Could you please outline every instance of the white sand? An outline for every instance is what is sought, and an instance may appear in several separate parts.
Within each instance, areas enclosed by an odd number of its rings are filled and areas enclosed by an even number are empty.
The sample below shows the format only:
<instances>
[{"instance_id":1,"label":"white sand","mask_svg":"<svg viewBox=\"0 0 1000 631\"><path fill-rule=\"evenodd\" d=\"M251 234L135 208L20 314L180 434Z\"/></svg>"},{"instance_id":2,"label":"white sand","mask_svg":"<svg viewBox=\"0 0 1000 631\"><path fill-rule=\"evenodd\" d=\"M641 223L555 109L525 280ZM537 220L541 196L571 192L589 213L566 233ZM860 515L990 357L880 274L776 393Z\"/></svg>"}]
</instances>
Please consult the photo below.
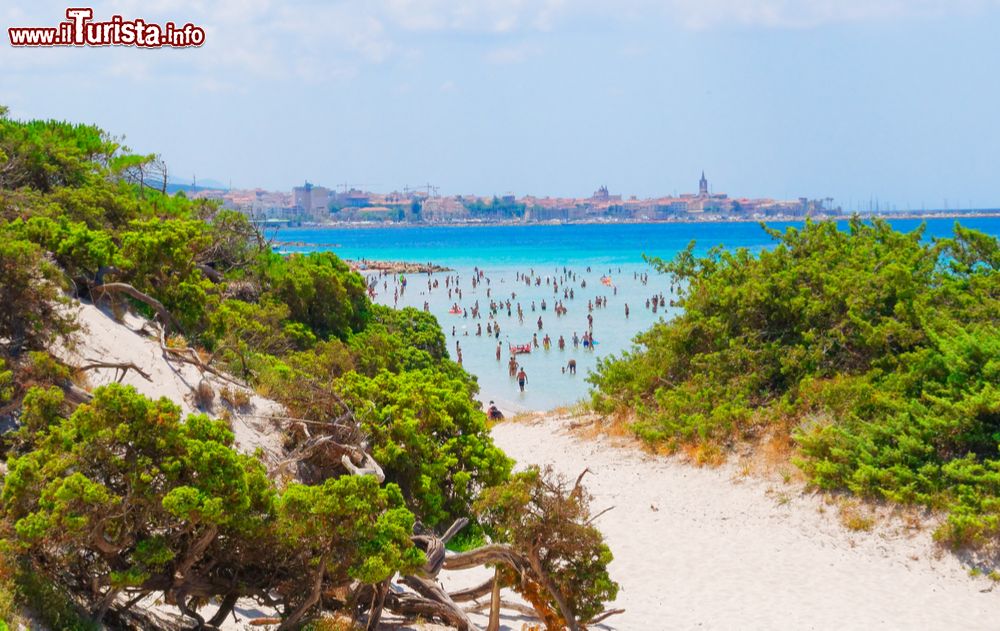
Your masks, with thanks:
<instances>
[{"instance_id":1,"label":"white sand","mask_svg":"<svg viewBox=\"0 0 1000 631\"><path fill-rule=\"evenodd\" d=\"M148 380L132 369L127 372L121 382L135 387L137 391L151 398L166 397L181 406L183 414L203 411L216 418L225 409L229 411L237 448L249 454L261 447L266 461L273 462L281 457L282 450L281 431L269 420L273 416L285 416L285 410L281 405L247 390L251 404L246 410L231 410L217 397L211 410L198 410L195 404L194 389L203 377L195 366L166 359L156 339L139 333L146 322L133 314L126 314L121 322L116 321L109 312L89 304L73 303L82 330L73 348L53 349L55 353L73 365L84 365L91 362L134 363L150 376ZM273 608L257 606L251 599L242 599L233 613L220 628L226 631L244 631L274 626L255 626L250 623L255 618L277 616ZM190 623L175 608L162 603L162 594L156 592L139 605L168 624L181 625ZM89 389L117 380L118 374L114 368L101 368L86 371ZM413 627L396 625L391 627L403 631L413 628L422 631L436 631L447 628L433 624L424 624ZM217 393L223 387L233 385L209 374L205 374ZM215 612L210 604L200 612L206 619Z\"/></svg>"},{"instance_id":2,"label":"white sand","mask_svg":"<svg viewBox=\"0 0 1000 631\"><path fill-rule=\"evenodd\" d=\"M1000 629L1000 587L992 594L988 578L972 579L954 556L936 549L926 528L913 535L900 534L891 524L880 524L871 532L851 532L839 523L835 506L821 513L822 498L801 492L801 484L784 485L757 478L741 478L734 467L698 468L673 458L650 456L631 446L616 446L611 438L582 440L565 432L566 418L549 417L538 423L502 423L492 430L497 444L520 463L548 464L567 477L575 477L586 466L594 473L585 477L595 512L614 505L614 509L596 521L616 557L609 570L622 587L616 604L627 612L606 621L609 628L628 630L690 629Z\"/></svg>"},{"instance_id":3,"label":"white sand","mask_svg":"<svg viewBox=\"0 0 1000 631\"><path fill-rule=\"evenodd\" d=\"M181 406L183 415L200 411L195 406L193 393L202 377L197 368L189 364L167 361L156 339L134 332L142 328L144 321L133 315L125 315L123 323L116 322L109 313L90 304L75 303L82 330L75 348L58 353L73 365L84 365L90 362L110 362L135 363L150 376L149 381L133 370L127 371L122 383L134 386L138 392L152 398L166 397ZM272 416L284 416L283 407L248 390L251 396L249 408L242 410L229 410L237 448L250 454L259 446L264 452L266 460L271 460L281 453L281 434L268 419ZM113 382L117 376L117 370L109 368L87 370L86 375L90 388ZM226 386L235 387L211 375L205 374L217 394L212 410L203 410L211 416L218 416L227 407L218 397L219 390Z\"/></svg>"},{"instance_id":4,"label":"white sand","mask_svg":"<svg viewBox=\"0 0 1000 631\"><path fill-rule=\"evenodd\" d=\"M622 589L615 606L627 609L601 626L620 630L711 629L1000 629L1000 589L989 593L992 583L984 578L972 579L956 558L935 548L927 529L908 535L890 524L877 526L874 532L850 532L839 523L835 507L825 507L821 498L803 493L798 485L738 476L735 467L697 468L675 459L649 456L632 446L619 446L608 437L585 441L567 433L565 417L550 416L536 423L506 422L493 428L496 443L520 463L548 465L570 478L587 466L593 472L585 478L596 511L616 506L597 521L616 557L610 570ZM141 319L126 317L126 328L92 305L80 305L80 320L87 330L75 352L63 354L78 364L91 360L135 362L151 375L151 382L130 371L124 381L150 397L165 396L193 412L192 389L201 377L193 366L166 362L155 340L132 332L142 326ZM280 453L280 436L265 418L283 413L277 404L253 395L253 411L233 417L239 448L249 451L260 445L269 457ZM442 582L450 589L478 584L490 574L481 569L464 572L442 572ZM247 618L262 614L247 603L238 622L230 618L226 628L247 629ZM88 371L89 382L95 386L114 380L114 370ZM503 629L520 630L526 621L514 615L504 617ZM474 620L485 627L485 617L475 616Z\"/></svg>"}]
</instances>

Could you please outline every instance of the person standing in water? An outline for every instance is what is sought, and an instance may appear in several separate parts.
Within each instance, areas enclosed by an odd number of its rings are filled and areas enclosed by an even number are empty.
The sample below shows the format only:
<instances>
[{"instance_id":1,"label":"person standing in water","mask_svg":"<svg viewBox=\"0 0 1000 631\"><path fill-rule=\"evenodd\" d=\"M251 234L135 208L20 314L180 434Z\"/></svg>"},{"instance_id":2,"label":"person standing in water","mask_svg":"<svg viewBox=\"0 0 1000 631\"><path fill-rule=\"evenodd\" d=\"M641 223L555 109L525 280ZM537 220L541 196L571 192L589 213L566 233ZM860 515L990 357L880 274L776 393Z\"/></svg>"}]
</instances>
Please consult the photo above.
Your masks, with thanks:
<instances>
[{"instance_id":1,"label":"person standing in water","mask_svg":"<svg viewBox=\"0 0 1000 631\"><path fill-rule=\"evenodd\" d=\"M499 361L501 360L501 349L502 345L498 342L496 349L496 360Z\"/></svg>"},{"instance_id":2,"label":"person standing in water","mask_svg":"<svg viewBox=\"0 0 1000 631\"><path fill-rule=\"evenodd\" d=\"M521 392L524 392L527 381L527 376L523 366L517 374L517 379L519 386Z\"/></svg>"}]
</instances>

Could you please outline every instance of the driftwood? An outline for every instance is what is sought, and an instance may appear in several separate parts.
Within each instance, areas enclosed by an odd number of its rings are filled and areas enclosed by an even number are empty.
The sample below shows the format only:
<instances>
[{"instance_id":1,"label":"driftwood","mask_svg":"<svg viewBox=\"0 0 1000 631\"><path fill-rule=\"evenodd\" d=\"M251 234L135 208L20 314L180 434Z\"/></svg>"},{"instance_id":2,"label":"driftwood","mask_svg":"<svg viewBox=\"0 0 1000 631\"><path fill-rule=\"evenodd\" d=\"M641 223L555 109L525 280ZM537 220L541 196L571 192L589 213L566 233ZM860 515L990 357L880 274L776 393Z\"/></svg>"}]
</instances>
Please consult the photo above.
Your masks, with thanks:
<instances>
[{"instance_id":1,"label":"driftwood","mask_svg":"<svg viewBox=\"0 0 1000 631\"><path fill-rule=\"evenodd\" d=\"M590 525L597 519L608 512L614 509L614 505L604 509L599 512L588 519L585 525Z\"/></svg>"},{"instance_id":2,"label":"driftwood","mask_svg":"<svg viewBox=\"0 0 1000 631\"><path fill-rule=\"evenodd\" d=\"M592 625L597 624L614 615L617 615L625 612L625 609L619 608L614 609L606 610L605 611L595 616L586 623Z\"/></svg>"},{"instance_id":3,"label":"driftwood","mask_svg":"<svg viewBox=\"0 0 1000 631\"><path fill-rule=\"evenodd\" d=\"M422 577L435 578L443 567L446 556L446 544L470 522L467 518L460 518L455 521L441 537L430 535L415 535L410 538L417 547L424 551L426 560L421 572Z\"/></svg>"},{"instance_id":4,"label":"driftwood","mask_svg":"<svg viewBox=\"0 0 1000 631\"><path fill-rule=\"evenodd\" d=\"M183 363L193 365L203 373L207 372L215 376L220 379L240 388L248 389L247 385L235 379L229 375L215 368L210 365L211 357L208 363L202 360L200 356L196 350L189 347L174 348L170 347L166 344L165 333L165 329L161 327L158 331L158 340L161 351L171 359Z\"/></svg>"},{"instance_id":5,"label":"driftwood","mask_svg":"<svg viewBox=\"0 0 1000 631\"><path fill-rule=\"evenodd\" d=\"M224 280L224 275L219 271L207 264L200 263L195 265L196 268L202 272L205 277L209 279L213 283L218 284Z\"/></svg>"},{"instance_id":6,"label":"driftwood","mask_svg":"<svg viewBox=\"0 0 1000 631\"><path fill-rule=\"evenodd\" d=\"M387 594L388 594L391 578L377 585L374 591L369 612L368 621L366 625L366 631L376 631L379 625Z\"/></svg>"},{"instance_id":7,"label":"driftwood","mask_svg":"<svg viewBox=\"0 0 1000 631\"><path fill-rule=\"evenodd\" d=\"M146 293L140 291L131 285L126 283L103 283L92 288L92 294L101 295L108 293L119 293L124 294L136 300L145 304L154 310L163 326L169 329L176 329L176 323L171 314L162 303Z\"/></svg>"},{"instance_id":8,"label":"driftwood","mask_svg":"<svg viewBox=\"0 0 1000 631\"><path fill-rule=\"evenodd\" d=\"M327 466L340 465L350 475L372 475L382 484L385 480L384 471L375 459L360 446L344 444L338 441L335 436L328 434L314 435L310 435L290 453L284 458L270 467L270 474L274 474L296 466L301 467L308 461L318 459ZM307 473L302 475L310 477Z\"/></svg>"},{"instance_id":9,"label":"driftwood","mask_svg":"<svg viewBox=\"0 0 1000 631\"><path fill-rule=\"evenodd\" d=\"M517 612L523 615L536 618L537 614L534 609L527 605L522 604L500 599L499 601L499 608L505 609ZM484 602L471 605L464 610L469 613L479 613L484 611L488 608L492 608L492 602Z\"/></svg>"},{"instance_id":10,"label":"driftwood","mask_svg":"<svg viewBox=\"0 0 1000 631\"><path fill-rule=\"evenodd\" d=\"M462 631L478 631L478 627L472 623L466 612L459 607L436 581L415 576L404 576L400 581L426 599L444 606L450 613L447 621Z\"/></svg>"},{"instance_id":11,"label":"driftwood","mask_svg":"<svg viewBox=\"0 0 1000 631\"><path fill-rule=\"evenodd\" d=\"M380 466L371 455L363 451L359 450L364 463L358 468L351 460L348 454L341 455L341 462L346 469L353 475L374 475L381 485L385 480L385 474Z\"/></svg>"},{"instance_id":12,"label":"driftwood","mask_svg":"<svg viewBox=\"0 0 1000 631\"><path fill-rule=\"evenodd\" d=\"M500 627L500 610L503 605L501 598L501 590L500 569L495 567L492 583L489 620L488 622L487 631L499 631Z\"/></svg>"},{"instance_id":13,"label":"driftwood","mask_svg":"<svg viewBox=\"0 0 1000 631\"><path fill-rule=\"evenodd\" d=\"M74 384L69 384L63 387L66 393L66 401L75 406L84 403L88 403L93 399L93 395L86 390Z\"/></svg>"},{"instance_id":14,"label":"driftwood","mask_svg":"<svg viewBox=\"0 0 1000 631\"><path fill-rule=\"evenodd\" d=\"M462 518L455 521L441 537L430 535L415 535L411 538L417 546L426 552L427 560L419 575L409 575L400 577L398 582L413 591L400 593L389 589L390 585L386 583L383 588L378 586L359 585L349 600L354 603L370 602L366 629L373 629L381 615L380 603L389 611L407 618L421 617L439 619L461 631L478 631L478 627L469 619L467 612L458 605L453 595L444 590L435 578L443 565L446 556L445 544L467 525L468 519ZM473 599L481 590L477 588L459 593L459 597L464 601ZM493 580L486 585L485 594L493 589Z\"/></svg>"},{"instance_id":15,"label":"driftwood","mask_svg":"<svg viewBox=\"0 0 1000 631\"><path fill-rule=\"evenodd\" d=\"M444 563L445 569L461 570L488 564L505 564L523 577L529 577L544 589L556 604L569 631L578 631L581 627L564 596L541 566L540 558L532 554L522 554L516 551L508 544L490 544L470 551L447 556Z\"/></svg>"},{"instance_id":16,"label":"driftwood","mask_svg":"<svg viewBox=\"0 0 1000 631\"><path fill-rule=\"evenodd\" d=\"M463 602L476 600L492 592L494 583L494 579L489 579L479 585L448 593L455 602Z\"/></svg>"},{"instance_id":17,"label":"driftwood","mask_svg":"<svg viewBox=\"0 0 1000 631\"><path fill-rule=\"evenodd\" d=\"M115 377L115 381L119 383L123 380L129 370L133 370L141 376L147 381L152 381L151 376L137 365L131 362L106 362L102 361L88 360L90 362L80 367L75 368L80 371L85 371L103 368L112 368L116 370Z\"/></svg>"},{"instance_id":18,"label":"driftwood","mask_svg":"<svg viewBox=\"0 0 1000 631\"><path fill-rule=\"evenodd\" d=\"M409 618L421 617L425 619L438 618L459 629L463 619L467 619L467 615L463 612L456 612L455 608L446 605L411 593L401 593L389 592L386 597L386 608L396 614Z\"/></svg>"}]
</instances>

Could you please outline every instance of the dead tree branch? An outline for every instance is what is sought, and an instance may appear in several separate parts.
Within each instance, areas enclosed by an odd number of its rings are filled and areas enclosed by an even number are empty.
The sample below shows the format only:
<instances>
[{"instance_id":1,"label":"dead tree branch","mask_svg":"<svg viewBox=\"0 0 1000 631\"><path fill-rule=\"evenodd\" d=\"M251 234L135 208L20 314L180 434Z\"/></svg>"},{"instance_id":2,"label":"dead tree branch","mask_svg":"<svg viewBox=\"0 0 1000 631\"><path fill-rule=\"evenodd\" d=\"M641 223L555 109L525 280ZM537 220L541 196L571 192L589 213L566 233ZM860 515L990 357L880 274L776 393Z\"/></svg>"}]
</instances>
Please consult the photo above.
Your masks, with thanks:
<instances>
[{"instance_id":1,"label":"dead tree branch","mask_svg":"<svg viewBox=\"0 0 1000 631\"><path fill-rule=\"evenodd\" d=\"M97 292L98 294L113 293L119 293L124 294L148 306L154 310L163 326L169 329L177 329L175 321L164 305L159 301L129 284L128 283L104 283L93 288L92 292Z\"/></svg>"},{"instance_id":2,"label":"dead tree branch","mask_svg":"<svg viewBox=\"0 0 1000 631\"><path fill-rule=\"evenodd\" d=\"M90 363L76 368L80 371L85 371L103 368L112 368L116 370L116 376L115 381L120 383L122 381L129 370L133 370L141 376L147 381L152 381L151 377L148 373L132 362L108 362L88 360Z\"/></svg>"},{"instance_id":3,"label":"dead tree branch","mask_svg":"<svg viewBox=\"0 0 1000 631\"><path fill-rule=\"evenodd\" d=\"M621 608L617 608L615 609L605 610L605 611L595 616L586 623L589 625L593 625L597 624L614 615L617 615L625 612L625 609Z\"/></svg>"}]
</instances>

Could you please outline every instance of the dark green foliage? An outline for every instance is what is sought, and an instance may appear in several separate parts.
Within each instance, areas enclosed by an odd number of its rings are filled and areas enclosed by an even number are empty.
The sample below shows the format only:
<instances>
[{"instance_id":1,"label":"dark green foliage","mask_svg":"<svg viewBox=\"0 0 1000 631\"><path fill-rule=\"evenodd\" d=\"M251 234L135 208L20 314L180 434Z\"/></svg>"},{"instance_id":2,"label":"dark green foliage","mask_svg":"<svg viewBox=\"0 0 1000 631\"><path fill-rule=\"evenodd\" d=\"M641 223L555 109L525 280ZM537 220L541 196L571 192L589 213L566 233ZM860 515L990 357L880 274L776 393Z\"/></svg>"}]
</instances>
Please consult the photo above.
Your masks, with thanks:
<instances>
[{"instance_id":1,"label":"dark green foliage","mask_svg":"<svg viewBox=\"0 0 1000 631\"><path fill-rule=\"evenodd\" d=\"M491 200L485 200L478 198L462 201L465 208L474 216L491 216L497 218L518 218L524 216L526 208L525 204L494 196Z\"/></svg>"},{"instance_id":2,"label":"dark green foliage","mask_svg":"<svg viewBox=\"0 0 1000 631\"><path fill-rule=\"evenodd\" d=\"M332 253L323 252L304 255L294 255L284 258L274 255L268 262L265 272L265 277L274 296L289 307L291 318L309 327L318 336L345 339L353 332L363 328L368 318L369 306L363 281L359 275L351 273L347 265Z\"/></svg>"},{"instance_id":3,"label":"dark green foliage","mask_svg":"<svg viewBox=\"0 0 1000 631\"><path fill-rule=\"evenodd\" d=\"M51 629L58 629L62 631L99 631L102 627L81 612L65 589L54 583L38 572L27 566L16 568L13 582L13 589L16 599L26 605L39 622Z\"/></svg>"},{"instance_id":4,"label":"dark green foliage","mask_svg":"<svg viewBox=\"0 0 1000 631\"><path fill-rule=\"evenodd\" d=\"M372 476L331 479L319 487L293 484L279 491L268 478L261 462L232 449L233 435L224 422L193 414L182 423L178 408L167 400L150 401L129 388L116 385L96 389L93 402L80 406L70 418L37 427L34 449L9 461L1 498L7 519L14 529L16 545L51 576L71 577L70 587L98 585L111 591L135 587L205 598L233 593L251 594L257 589L275 590L294 609L311 590L316 573L327 588L346 584L351 579L375 583L400 570L410 571L424 561L409 539L414 521L396 487L381 488ZM219 578L240 575L238 584Z\"/></svg>"},{"instance_id":5,"label":"dark green foliage","mask_svg":"<svg viewBox=\"0 0 1000 631\"><path fill-rule=\"evenodd\" d=\"M449 360L445 346L445 337L435 317L428 313L409 307L397 311L381 305L371 305L372 319L365 329L351 337L349 345L353 355L355 368L359 373L372 376L383 370L398 373L407 371L431 369L442 372L445 378L465 381L470 396L479 391L474 378L455 363Z\"/></svg>"},{"instance_id":6,"label":"dark green foliage","mask_svg":"<svg viewBox=\"0 0 1000 631\"><path fill-rule=\"evenodd\" d=\"M59 284L61 280L59 272L37 245L25 240L13 238L0 226L0 319L0 354L8 356L16 355L26 349L42 349L55 340L71 333L74 327L72 315L63 309L64 302Z\"/></svg>"},{"instance_id":7,"label":"dark green foliage","mask_svg":"<svg viewBox=\"0 0 1000 631\"><path fill-rule=\"evenodd\" d=\"M353 372L341 378L338 387L362 422L362 429L370 436L372 455L385 467L387 479L399 485L417 515L427 524L431 526L468 514L472 501L483 487L499 483L509 475L511 463L492 442L487 429L485 415L471 399L465 381L429 370L396 373L384 371L372 378Z\"/></svg>"},{"instance_id":8,"label":"dark green foliage","mask_svg":"<svg viewBox=\"0 0 1000 631\"><path fill-rule=\"evenodd\" d=\"M81 186L102 172L102 167L119 148L102 130L93 126L54 121L32 121L23 123L0 116L0 188L11 189L27 187L46 192L60 186Z\"/></svg>"},{"instance_id":9,"label":"dark green foliage","mask_svg":"<svg viewBox=\"0 0 1000 631\"><path fill-rule=\"evenodd\" d=\"M54 613L63 611L55 598L67 588L99 614L117 592L158 591L196 620L196 609L212 599L265 593L279 601L287 623L303 622L315 605L337 607L330 594L354 581L379 584L397 572L414 572L424 559L410 539L416 521L442 529L457 517L474 517L471 507L481 490L508 482L512 462L493 444L477 401L475 380L447 357L444 335L433 316L410 308L398 311L370 304L363 278L330 252L284 257L274 252L245 216L179 195L167 196L145 184L146 171L157 169L155 156L132 155L96 128L52 121L12 122L0 107L0 305L0 415L19 408L22 429L3 437L9 468L3 482L0 542L31 570ZM171 329L206 358L282 403L292 417L308 421L313 434L364 447L384 466L387 482L383 487L374 476L348 476L340 457L310 463L317 484L274 484L258 457L237 453L229 425L198 414L182 420L174 402L149 400L117 384L96 390L93 400L72 410L69 369L43 350L73 329L62 309L63 289L83 299L109 300L152 317L156 300L168 310ZM582 586L581 611L589 611L591 599L609 595L574 572L563 587ZM125 293L99 286L106 283L130 284ZM545 555L555 569L564 547ZM77 623L59 613L53 628ZM292 432L287 445L295 449L304 432ZM482 537L482 529L474 522L468 536ZM606 578L599 557L594 580ZM593 532L580 531L590 546Z\"/></svg>"},{"instance_id":10,"label":"dark green foliage","mask_svg":"<svg viewBox=\"0 0 1000 631\"><path fill-rule=\"evenodd\" d=\"M688 250L669 263L653 262L684 286L683 314L639 336L635 350L602 363L593 378L595 407L608 412L632 406L637 412L634 428L641 437L674 445L686 441L732 442L770 431L792 432L802 448L799 464L816 486L847 489L859 494L951 508L952 518L940 536L962 544L997 534L1000 515L1000 451L1000 264L996 239L957 226L953 239L923 242L920 231L902 235L880 220L867 224L855 219L845 233L831 223L810 224L775 235L777 246L756 256L744 250L729 252L715 250L699 260Z\"/></svg>"},{"instance_id":11,"label":"dark green foliage","mask_svg":"<svg viewBox=\"0 0 1000 631\"><path fill-rule=\"evenodd\" d=\"M196 220L169 219L165 220L142 220L133 222L119 235L120 247L114 259L115 266L120 270L122 279L161 301L185 331L198 332L204 329L208 312L211 308L210 296L215 292L213 286L197 267L199 253L208 248L212 243L206 223Z\"/></svg>"},{"instance_id":12,"label":"dark green foliage","mask_svg":"<svg viewBox=\"0 0 1000 631\"><path fill-rule=\"evenodd\" d=\"M381 582L399 570L412 571L424 562L423 555L410 542L414 521L413 515L403 507L403 499L396 486L381 487L373 476L347 476L328 480L320 486L291 485L282 493L278 506L280 533L284 544L297 553L308 552L309 558L326 558L328 565L327 573L335 583L343 584L352 579L371 584Z\"/></svg>"},{"instance_id":13,"label":"dark green foliage","mask_svg":"<svg viewBox=\"0 0 1000 631\"><path fill-rule=\"evenodd\" d=\"M289 309L284 304L271 301L252 303L232 299L223 301L209 317L208 336L219 358L231 373L245 380L256 379L258 365L263 355L284 355L297 343L308 343L311 332L307 330L301 335L294 335L291 323L286 323Z\"/></svg>"}]
</instances>

